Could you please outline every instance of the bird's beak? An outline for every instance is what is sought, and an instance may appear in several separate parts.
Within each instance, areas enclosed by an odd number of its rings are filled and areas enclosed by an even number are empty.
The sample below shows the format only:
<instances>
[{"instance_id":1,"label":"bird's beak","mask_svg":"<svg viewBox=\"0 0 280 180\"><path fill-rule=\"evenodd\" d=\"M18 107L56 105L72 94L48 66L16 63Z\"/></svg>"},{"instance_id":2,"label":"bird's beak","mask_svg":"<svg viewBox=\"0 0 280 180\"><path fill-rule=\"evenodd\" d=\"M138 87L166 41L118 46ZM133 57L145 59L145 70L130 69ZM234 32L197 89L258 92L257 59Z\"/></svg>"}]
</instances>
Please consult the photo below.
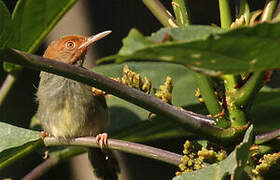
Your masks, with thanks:
<instances>
[{"instance_id":1,"label":"bird's beak","mask_svg":"<svg viewBox=\"0 0 280 180\"><path fill-rule=\"evenodd\" d=\"M95 35L89 37L85 42L80 45L78 49L86 48L93 44L95 42L103 38L111 33L113 31L107 30L109 31L105 31Z\"/></svg>"}]
</instances>

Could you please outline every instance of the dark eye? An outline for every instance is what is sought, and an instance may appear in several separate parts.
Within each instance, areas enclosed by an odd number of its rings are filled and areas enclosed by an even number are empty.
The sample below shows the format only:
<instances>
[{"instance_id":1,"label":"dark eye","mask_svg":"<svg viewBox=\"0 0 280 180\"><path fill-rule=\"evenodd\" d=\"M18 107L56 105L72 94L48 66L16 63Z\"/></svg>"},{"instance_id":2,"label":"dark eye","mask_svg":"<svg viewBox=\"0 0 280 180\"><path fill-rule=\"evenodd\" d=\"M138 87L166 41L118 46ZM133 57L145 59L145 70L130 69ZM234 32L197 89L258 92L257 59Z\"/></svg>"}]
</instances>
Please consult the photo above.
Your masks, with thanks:
<instances>
[{"instance_id":1,"label":"dark eye","mask_svg":"<svg viewBox=\"0 0 280 180\"><path fill-rule=\"evenodd\" d=\"M66 48L71 50L75 48L75 43L72 41L67 41L65 45Z\"/></svg>"}]
</instances>

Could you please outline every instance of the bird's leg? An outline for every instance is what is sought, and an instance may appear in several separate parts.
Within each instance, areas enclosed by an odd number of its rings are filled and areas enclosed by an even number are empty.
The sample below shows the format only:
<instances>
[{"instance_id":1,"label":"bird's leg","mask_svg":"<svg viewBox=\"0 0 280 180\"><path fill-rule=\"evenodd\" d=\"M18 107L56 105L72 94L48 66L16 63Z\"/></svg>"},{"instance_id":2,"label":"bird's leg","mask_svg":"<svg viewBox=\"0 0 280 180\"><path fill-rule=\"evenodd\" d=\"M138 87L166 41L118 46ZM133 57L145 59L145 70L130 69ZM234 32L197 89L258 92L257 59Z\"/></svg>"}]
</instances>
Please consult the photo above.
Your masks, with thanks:
<instances>
[{"instance_id":1,"label":"bird's leg","mask_svg":"<svg viewBox=\"0 0 280 180\"><path fill-rule=\"evenodd\" d=\"M48 149L50 148L46 148L45 153L44 151L44 156L41 158L46 159L47 159L49 155L50 150Z\"/></svg>"},{"instance_id":2,"label":"bird's leg","mask_svg":"<svg viewBox=\"0 0 280 180\"><path fill-rule=\"evenodd\" d=\"M108 134L106 133L100 133L102 134L98 134L96 137L97 144L99 145L102 150L103 148L103 147L107 146L108 142Z\"/></svg>"},{"instance_id":3,"label":"bird's leg","mask_svg":"<svg viewBox=\"0 0 280 180\"><path fill-rule=\"evenodd\" d=\"M49 134L45 131L41 131L40 133L42 138L44 139L44 138L52 135ZM41 158L46 159L47 159L49 154L49 148L46 148L45 153L44 151L44 156Z\"/></svg>"}]
</instances>

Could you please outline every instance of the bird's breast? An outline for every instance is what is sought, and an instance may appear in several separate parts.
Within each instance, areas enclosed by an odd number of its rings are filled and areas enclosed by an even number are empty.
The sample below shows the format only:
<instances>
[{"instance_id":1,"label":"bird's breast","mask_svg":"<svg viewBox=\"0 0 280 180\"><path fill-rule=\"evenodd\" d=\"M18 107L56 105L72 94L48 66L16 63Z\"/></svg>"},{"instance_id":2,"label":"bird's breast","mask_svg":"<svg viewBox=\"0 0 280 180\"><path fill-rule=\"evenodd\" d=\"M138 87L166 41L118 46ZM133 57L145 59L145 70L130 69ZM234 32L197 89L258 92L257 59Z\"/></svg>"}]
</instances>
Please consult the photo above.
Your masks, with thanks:
<instances>
[{"instance_id":1,"label":"bird's breast","mask_svg":"<svg viewBox=\"0 0 280 180\"><path fill-rule=\"evenodd\" d=\"M91 87L73 80L67 79L59 76L47 74L42 74L37 94L37 98L39 105L37 114L45 131L57 137L73 137L91 135L95 135L101 131L104 127L106 123L108 118L107 109L102 108L96 98L91 91Z\"/></svg>"}]
</instances>

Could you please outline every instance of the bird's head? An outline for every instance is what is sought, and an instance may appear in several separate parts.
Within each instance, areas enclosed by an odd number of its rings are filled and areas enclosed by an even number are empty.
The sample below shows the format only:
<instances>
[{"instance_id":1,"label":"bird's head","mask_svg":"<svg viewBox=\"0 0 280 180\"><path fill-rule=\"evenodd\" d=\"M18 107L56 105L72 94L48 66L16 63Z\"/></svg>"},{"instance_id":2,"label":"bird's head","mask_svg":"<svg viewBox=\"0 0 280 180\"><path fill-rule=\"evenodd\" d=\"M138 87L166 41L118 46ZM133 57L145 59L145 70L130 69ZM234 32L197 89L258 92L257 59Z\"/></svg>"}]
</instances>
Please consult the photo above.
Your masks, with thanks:
<instances>
[{"instance_id":1,"label":"bird's head","mask_svg":"<svg viewBox=\"0 0 280 180\"><path fill-rule=\"evenodd\" d=\"M66 36L52 42L48 47L43 56L47 58L55 60L69 64L73 64L75 65L82 66L84 59L86 53L89 46L93 44L95 42L101 39L111 33L111 31L105 31L103 32L89 37L76 35Z\"/></svg>"}]
</instances>

